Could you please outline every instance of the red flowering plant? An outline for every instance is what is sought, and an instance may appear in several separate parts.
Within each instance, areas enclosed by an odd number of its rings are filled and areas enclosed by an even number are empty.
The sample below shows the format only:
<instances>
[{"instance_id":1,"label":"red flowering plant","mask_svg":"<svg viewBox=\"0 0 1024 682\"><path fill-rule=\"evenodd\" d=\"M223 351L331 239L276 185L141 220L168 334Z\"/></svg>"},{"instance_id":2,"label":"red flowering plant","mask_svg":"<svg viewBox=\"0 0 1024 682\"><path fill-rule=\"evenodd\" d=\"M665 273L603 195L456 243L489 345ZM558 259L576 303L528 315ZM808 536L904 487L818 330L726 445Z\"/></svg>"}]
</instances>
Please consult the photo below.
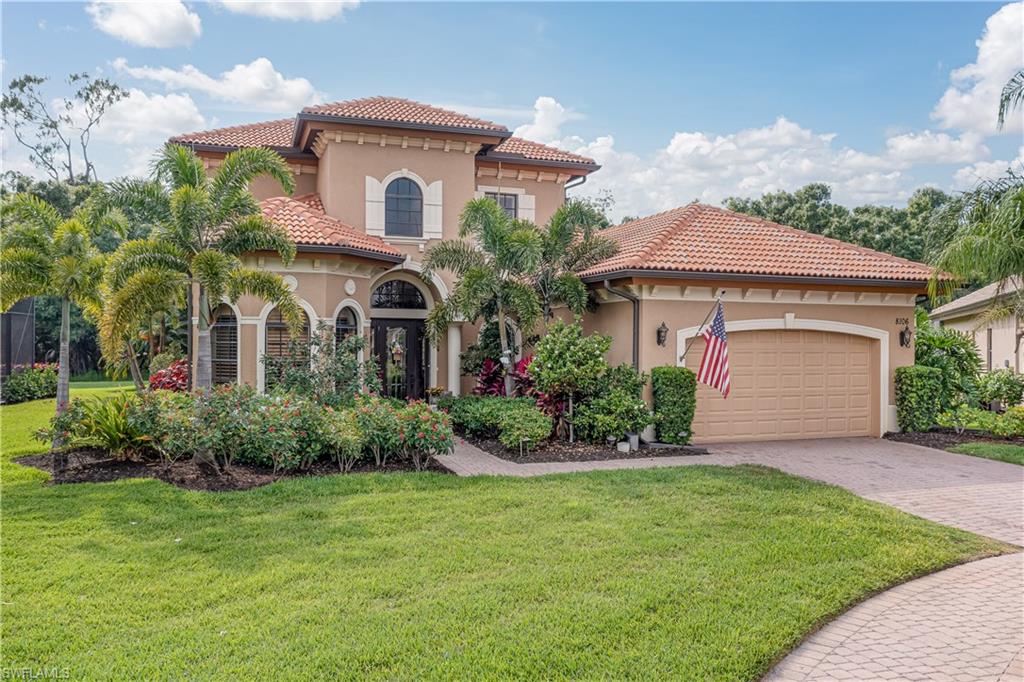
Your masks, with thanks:
<instances>
[{"instance_id":1,"label":"red flowering plant","mask_svg":"<svg viewBox=\"0 0 1024 682\"><path fill-rule=\"evenodd\" d=\"M188 391L189 375L188 361L181 359L174 362L165 369L156 372L151 375L149 381L150 389L155 390Z\"/></svg>"},{"instance_id":2,"label":"red flowering plant","mask_svg":"<svg viewBox=\"0 0 1024 682\"><path fill-rule=\"evenodd\" d=\"M399 434L404 452L409 456L417 470L422 470L431 457L451 452L454 447L454 436L447 413L433 410L428 404L421 401L415 401L398 411Z\"/></svg>"}]
</instances>

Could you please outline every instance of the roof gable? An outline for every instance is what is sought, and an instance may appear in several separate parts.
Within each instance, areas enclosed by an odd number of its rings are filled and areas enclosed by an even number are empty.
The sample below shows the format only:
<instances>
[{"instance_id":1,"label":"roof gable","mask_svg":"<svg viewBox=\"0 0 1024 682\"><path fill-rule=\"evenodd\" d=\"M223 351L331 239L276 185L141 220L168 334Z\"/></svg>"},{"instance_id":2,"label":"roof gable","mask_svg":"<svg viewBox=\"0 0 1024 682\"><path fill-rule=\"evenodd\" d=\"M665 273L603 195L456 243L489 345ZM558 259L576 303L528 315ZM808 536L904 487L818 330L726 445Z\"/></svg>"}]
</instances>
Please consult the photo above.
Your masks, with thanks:
<instances>
[{"instance_id":1,"label":"roof gable","mask_svg":"<svg viewBox=\"0 0 1024 682\"><path fill-rule=\"evenodd\" d=\"M371 258L377 258L391 262L399 262L404 259L401 252L376 237L361 232L341 221L322 212L322 204L318 195L312 194L296 198L283 196L270 198L260 202L262 213L284 228L299 247L319 247Z\"/></svg>"},{"instance_id":2,"label":"roof gable","mask_svg":"<svg viewBox=\"0 0 1024 682\"><path fill-rule=\"evenodd\" d=\"M988 306L992 301L1012 295L1021 290L1021 283L1019 279L1011 278L1000 282L994 282L975 291L966 294L952 301L935 308L929 315L932 319L946 319L963 314L968 314Z\"/></svg>"},{"instance_id":3,"label":"roof gable","mask_svg":"<svg viewBox=\"0 0 1024 682\"><path fill-rule=\"evenodd\" d=\"M692 204L607 229L601 233L619 243L619 253L585 271L581 275L592 280L601 276L630 271L657 273L709 273L773 277L924 282L932 276L932 268L922 264L728 210L701 204Z\"/></svg>"}]
</instances>

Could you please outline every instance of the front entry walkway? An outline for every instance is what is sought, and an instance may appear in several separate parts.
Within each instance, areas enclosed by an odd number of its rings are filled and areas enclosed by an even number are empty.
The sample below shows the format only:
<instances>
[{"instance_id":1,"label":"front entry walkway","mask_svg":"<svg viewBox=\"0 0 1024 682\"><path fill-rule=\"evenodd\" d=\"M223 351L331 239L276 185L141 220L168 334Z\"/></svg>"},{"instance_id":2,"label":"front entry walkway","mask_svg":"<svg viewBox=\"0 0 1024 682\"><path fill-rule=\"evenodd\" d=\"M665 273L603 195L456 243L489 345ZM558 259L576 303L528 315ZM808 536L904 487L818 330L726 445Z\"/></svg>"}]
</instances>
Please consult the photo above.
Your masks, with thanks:
<instances>
[{"instance_id":1,"label":"front entry walkway","mask_svg":"<svg viewBox=\"0 0 1024 682\"><path fill-rule=\"evenodd\" d=\"M797 647L765 678L771 682L817 680L932 680L997 681L1024 680L1024 554L1017 553L958 566L891 589L848 611ZM459 475L494 475L527 476L606 469L649 468L705 464L729 466L745 463L769 466L797 475L844 487L862 497L890 505L915 515L1024 547L1024 467L891 441L863 438L714 445L707 456L616 460L597 462L516 464L490 455L461 440L452 455L439 458L442 464Z\"/></svg>"}]
</instances>

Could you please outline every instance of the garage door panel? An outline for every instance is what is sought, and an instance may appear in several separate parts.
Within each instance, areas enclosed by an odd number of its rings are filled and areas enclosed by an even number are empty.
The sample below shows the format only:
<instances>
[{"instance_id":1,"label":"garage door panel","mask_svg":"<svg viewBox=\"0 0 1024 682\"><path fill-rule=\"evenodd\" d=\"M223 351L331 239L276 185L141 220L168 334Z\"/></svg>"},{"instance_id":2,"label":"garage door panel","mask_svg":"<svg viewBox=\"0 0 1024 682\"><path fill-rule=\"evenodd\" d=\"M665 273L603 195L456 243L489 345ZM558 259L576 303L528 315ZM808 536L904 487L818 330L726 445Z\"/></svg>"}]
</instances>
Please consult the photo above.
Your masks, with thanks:
<instances>
[{"instance_id":1,"label":"garage door panel","mask_svg":"<svg viewBox=\"0 0 1024 682\"><path fill-rule=\"evenodd\" d=\"M877 370L875 341L831 332L772 330L729 333L729 345L732 391L729 399L723 399L718 392L700 384L694 424L695 441L700 442L871 435L872 424L877 424L877 398L872 379ZM695 368L704 352L704 341L698 338L688 354Z\"/></svg>"}]
</instances>

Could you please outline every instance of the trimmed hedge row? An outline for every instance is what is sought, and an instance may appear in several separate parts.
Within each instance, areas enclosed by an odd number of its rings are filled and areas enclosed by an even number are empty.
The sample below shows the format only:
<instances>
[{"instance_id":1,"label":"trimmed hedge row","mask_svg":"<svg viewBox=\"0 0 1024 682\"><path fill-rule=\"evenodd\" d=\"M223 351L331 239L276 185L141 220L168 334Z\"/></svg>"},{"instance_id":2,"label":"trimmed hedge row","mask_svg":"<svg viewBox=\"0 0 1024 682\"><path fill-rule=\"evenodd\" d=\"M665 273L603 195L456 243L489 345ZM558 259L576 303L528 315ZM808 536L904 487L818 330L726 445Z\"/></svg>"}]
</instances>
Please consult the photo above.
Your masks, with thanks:
<instances>
[{"instance_id":1,"label":"trimmed hedge row","mask_svg":"<svg viewBox=\"0 0 1024 682\"><path fill-rule=\"evenodd\" d=\"M453 426L467 435L482 438L496 438L508 449L518 449L524 444L536 444L549 438L553 429L552 419L537 408L532 398L513 398L497 396L472 396L444 396L438 399L438 407L448 413Z\"/></svg>"},{"instance_id":2,"label":"trimmed hedge row","mask_svg":"<svg viewBox=\"0 0 1024 682\"><path fill-rule=\"evenodd\" d=\"M691 431L696 402L696 378L694 372L684 367L663 366L653 368L651 373L656 430L658 441L682 445L689 443L692 435Z\"/></svg>"},{"instance_id":3,"label":"trimmed hedge row","mask_svg":"<svg viewBox=\"0 0 1024 682\"><path fill-rule=\"evenodd\" d=\"M897 411L897 419L900 429L907 432L915 432L926 431L936 424L940 408L940 401L943 389L943 377L941 369L920 365L911 365L896 368L894 373L895 383L895 396Z\"/></svg>"},{"instance_id":4,"label":"trimmed hedge row","mask_svg":"<svg viewBox=\"0 0 1024 682\"><path fill-rule=\"evenodd\" d=\"M3 380L0 389L0 401L4 404L14 404L32 400L55 397L57 393L57 368L55 364L38 363L24 368L15 367L13 372Z\"/></svg>"}]
</instances>

